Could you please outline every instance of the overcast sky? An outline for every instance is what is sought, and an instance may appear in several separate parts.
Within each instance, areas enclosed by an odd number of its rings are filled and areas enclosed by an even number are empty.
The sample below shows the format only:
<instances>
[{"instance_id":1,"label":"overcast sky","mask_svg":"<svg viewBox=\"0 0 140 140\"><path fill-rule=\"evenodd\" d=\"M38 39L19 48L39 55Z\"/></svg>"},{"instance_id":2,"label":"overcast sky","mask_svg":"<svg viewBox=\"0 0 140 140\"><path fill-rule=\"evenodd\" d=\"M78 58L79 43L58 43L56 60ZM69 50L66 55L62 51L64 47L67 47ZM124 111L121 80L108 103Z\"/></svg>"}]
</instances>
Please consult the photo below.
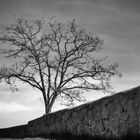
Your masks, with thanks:
<instances>
[{"instance_id":1,"label":"overcast sky","mask_svg":"<svg viewBox=\"0 0 140 140\"><path fill-rule=\"evenodd\" d=\"M119 91L124 90L140 85L140 34L140 0L0 0L0 30L4 29L18 17L22 16L29 19L33 19L42 18L47 19L54 16L60 21L65 22L69 19L75 18L77 22L88 31L104 39L104 45L103 49L100 54L102 56L108 56L108 63L119 62L119 69L123 76L121 79L115 77L112 81L112 85L115 91ZM40 100L41 94L25 85L19 85L19 92L13 93L10 92L9 88L2 83L0 83L0 127L6 127L26 123L31 119L41 116L44 113L42 101ZM87 97L94 99L98 98L102 96L102 94L95 94ZM55 105L54 110L56 110L58 105ZM4 62L1 58L0 62L1 64Z\"/></svg>"}]
</instances>

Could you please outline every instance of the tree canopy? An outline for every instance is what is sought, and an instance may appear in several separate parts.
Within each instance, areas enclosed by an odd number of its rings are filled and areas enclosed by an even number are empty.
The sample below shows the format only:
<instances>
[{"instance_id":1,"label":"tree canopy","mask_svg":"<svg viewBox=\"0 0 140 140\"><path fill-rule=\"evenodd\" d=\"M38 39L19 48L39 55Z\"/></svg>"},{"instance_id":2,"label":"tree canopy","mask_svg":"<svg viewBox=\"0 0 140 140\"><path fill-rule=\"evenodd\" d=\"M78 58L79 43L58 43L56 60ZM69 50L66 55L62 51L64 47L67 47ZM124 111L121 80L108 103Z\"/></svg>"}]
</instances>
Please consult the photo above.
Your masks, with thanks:
<instances>
[{"instance_id":1,"label":"tree canopy","mask_svg":"<svg viewBox=\"0 0 140 140\"><path fill-rule=\"evenodd\" d=\"M110 78L120 73L117 70L118 64L116 63L108 66L104 65L104 58L97 59L94 54L94 52L98 51L102 48L103 42L99 37L93 36L84 29L77 25L74 19L66 23L62 23L50 18L48 23L41 20L28 21L22 18L18 18L16 23L7 28L5 32L0 35L1 49L1 54L9 60L13 60L11 64L5 65L0 69L0 77L1 81L5 81L7 84L12 85L18 80L28 84L33 87L37 89L42 93L45 105L45 110L46 114L50 112L53 105L55 101L59 96L67 100L68 105L71 105L75 100L82 101L84 98L80 95L85 91L97 90L100 91L109 92L111 88L110 82Z\"/></svg>"}]
</instances>

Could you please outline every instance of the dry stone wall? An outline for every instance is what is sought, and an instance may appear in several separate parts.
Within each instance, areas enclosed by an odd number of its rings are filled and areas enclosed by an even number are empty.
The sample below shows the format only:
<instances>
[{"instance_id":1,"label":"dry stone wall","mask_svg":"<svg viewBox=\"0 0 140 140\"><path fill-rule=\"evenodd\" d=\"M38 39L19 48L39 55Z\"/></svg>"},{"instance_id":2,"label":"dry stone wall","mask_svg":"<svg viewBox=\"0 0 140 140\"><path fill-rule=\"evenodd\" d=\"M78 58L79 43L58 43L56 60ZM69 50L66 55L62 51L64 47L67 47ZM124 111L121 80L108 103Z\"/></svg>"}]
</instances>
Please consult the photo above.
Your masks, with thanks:
<instances>
[{"instance_id":1,"label":"dry stone wall","mask_svg":"<svg viewBox=\"0 0 140 140\"><path fill-rule=\"evenodd\" d=\"M27 135L30 136L34 136L34 137L42 135L47 135L53 133L64 133L66 132L71 133L75 135L84 135L82 134L95 136L99 135L100 136L118 137L129 134L140 134L140 87L138 87L127 91L121 92L116 94L112 96L106 97L99 100L88 103L71 109L66 109L53 113L51 113L47 115L37 119L29 122L28 124L27 131Z\"/></svg>"}]
</instances>

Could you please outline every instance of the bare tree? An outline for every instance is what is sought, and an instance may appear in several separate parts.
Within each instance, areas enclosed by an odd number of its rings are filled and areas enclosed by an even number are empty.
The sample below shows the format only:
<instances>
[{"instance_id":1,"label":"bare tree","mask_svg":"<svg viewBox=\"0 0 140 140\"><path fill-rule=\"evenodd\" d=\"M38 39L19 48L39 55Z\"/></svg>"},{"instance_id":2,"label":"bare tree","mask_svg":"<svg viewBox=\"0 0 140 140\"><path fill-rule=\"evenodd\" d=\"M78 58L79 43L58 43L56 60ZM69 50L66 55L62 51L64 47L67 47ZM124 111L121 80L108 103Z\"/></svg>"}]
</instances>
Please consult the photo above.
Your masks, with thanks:
<instances>
[{"instance_id":1,"label":"bare tree","mask_svg":"<svg viewBox=\"0 0 140 140\"><path fill-rule=\"evenodd\" d=\"M23 82L28 84L37 89L42 93L44 101L46 114L50 112L55 101L59 96L67 100L68 105L72 104L74 100L82 101L83 99L81 95L82 91L100 90L109 92L111 88L110 83L110 78L115 75L119 74L116 69L118 65L117 64L106 66L103 65L104 59L96 59L94 56L94 52L101 49L103 42L100 38L91 36L85 30L81 28L76 24L75 20L69 21L65 24L60 23L52 19L51 18L47 24L41 21L42 20L28 21L22 18L18 18L16 23L7 28L5 33L1 34L0 38L1 46L1 52L7 59L12 60L12 64L7 66L3 66L0 70L0 77L1 81L5 80L8 85L13 85L16 80L19 80Z\"/></svg>"}]
</instances>

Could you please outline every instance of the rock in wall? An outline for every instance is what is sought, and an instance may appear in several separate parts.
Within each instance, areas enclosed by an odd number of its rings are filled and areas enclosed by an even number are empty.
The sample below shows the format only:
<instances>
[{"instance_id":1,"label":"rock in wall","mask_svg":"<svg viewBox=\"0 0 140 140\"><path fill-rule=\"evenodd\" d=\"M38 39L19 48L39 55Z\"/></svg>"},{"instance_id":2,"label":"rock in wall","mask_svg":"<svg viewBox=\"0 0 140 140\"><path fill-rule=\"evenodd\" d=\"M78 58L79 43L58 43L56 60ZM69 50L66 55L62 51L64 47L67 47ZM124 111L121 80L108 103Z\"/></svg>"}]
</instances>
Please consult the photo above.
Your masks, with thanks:
<instances>
[{"instance_id":1,"label":"rock in wall","mask_svg":"<svg viewBox=\"0 0 140 140\"><path fill-rule=\"evenodd\" d=\"M118 137L129 134L140 134L140 87L138 87L127 91L121 92L111 96L103 98L99 100L84 104L80 106L71 109L67 109L52 113L49 114L42 117L29 122L28 125L27 130L28 136L44 136L53 133L64 133L66 132L71 133L74 135L84 135L82 134L96 136L98 135L101 136Z\"/></svg>"}]
</instances>

